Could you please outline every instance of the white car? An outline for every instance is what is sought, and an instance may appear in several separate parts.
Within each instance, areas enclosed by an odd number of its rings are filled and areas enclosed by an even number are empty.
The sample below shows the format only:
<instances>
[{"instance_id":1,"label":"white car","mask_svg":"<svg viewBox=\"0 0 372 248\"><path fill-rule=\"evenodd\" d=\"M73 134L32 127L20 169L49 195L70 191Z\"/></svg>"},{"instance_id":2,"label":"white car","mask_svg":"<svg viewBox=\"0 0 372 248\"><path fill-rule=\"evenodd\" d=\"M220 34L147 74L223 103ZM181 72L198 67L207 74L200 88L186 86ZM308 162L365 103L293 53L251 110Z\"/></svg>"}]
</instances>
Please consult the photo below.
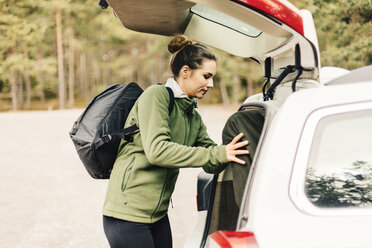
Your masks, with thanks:
<instances>
[{"instance_id":1,"label":"white car","mask_svg":"<svg viewBox=\"0 0 372 248\"><path fill-rule=\"evenodd\" d=\"M160 0L155 3L135 0L107 0L124 26L132 30L169 36L175 33L184 33L191 38L238 56L252 58L261 64L266 78L262 93L248 98L241 106L240 111L257 111L263 114L264 120L255 152L252 156L251 167L243 183L245 187L242 199L235 199L234 184L237 180L229 167L217 176L201 173L198 183L198 221L184 247L276 247L364 247L372 247L371 223L372 219L372 66L361 68L351 72L337 68L321 68L317 38L311 13L306 10L298 10L287 1L271 0Z\"/></svg>"}]
</instances>

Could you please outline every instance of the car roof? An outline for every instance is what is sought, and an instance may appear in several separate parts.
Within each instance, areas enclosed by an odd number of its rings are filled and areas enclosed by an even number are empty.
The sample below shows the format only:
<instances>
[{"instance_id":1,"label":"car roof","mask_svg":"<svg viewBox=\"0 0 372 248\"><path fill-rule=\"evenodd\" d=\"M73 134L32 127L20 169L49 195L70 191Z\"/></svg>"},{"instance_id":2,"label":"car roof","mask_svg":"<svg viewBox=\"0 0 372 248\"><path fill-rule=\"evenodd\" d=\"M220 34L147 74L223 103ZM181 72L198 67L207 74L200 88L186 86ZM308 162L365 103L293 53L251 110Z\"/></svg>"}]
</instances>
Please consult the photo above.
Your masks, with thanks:
<instances>
[{"instance_id":1,"label":"car roof","mask_svg":"<svg viewBox=\"0 0 372 248\"><path fill-rule=\"evenodd\" d=\"M336 85L353 83L360 82L371 82L372 80L372 76L371 78L372 72L372 65L368 66L367 66L360 68L359 68L348 73L335 79L328 82L324 85Z\"/></svg>"}]
</instances>

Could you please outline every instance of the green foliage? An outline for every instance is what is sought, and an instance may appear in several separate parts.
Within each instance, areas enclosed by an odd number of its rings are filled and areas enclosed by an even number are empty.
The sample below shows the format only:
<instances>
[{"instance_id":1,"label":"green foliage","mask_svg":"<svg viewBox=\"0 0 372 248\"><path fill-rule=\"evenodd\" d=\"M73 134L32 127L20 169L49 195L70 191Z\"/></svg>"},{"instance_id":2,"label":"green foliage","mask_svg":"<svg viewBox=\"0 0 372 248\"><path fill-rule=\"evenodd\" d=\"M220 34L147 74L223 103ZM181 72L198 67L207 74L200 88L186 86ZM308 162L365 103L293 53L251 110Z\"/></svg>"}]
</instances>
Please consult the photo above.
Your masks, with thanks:
<instances>
[{"instance_id":1,"label":"green foliage","mask_svg":"<svg viewBox=\"0 0 372 248\"><path fill-rule=\"evenodd\" d=\"M25 89L26 77L31 78L31 98L42 101L43 97L58 97L56 29L56 11L61 9L64 72L66 84L69 76L70 45L72 44L74 57L73 68L75 82L73 88L77 102L87 101L95 94L110 84L137 81L144 87L164 80L171 75L168 64L170 55L165 48L170 38L138 33L125 29L110 9L102 10L98 5L98 0L41 0L37 1L29 0L0 0L0 32L2 36L0 43L0 99L11 99L11 91ZM372 63L372 8L370 0L299 0L294 2L298 7L310 9L314 16L318 33L323 65L339 66L351 69ZM263 80L261 67L248 59L239 58L216 50L218 61L218 72L215 82L216 89L211 91L210 102L233 100L238 101L244 100L248 95L260 92Z\"/></svg>"},{"instance_id":2,"label":"green foliage","mask_svg":"<svg viewBox=\"0 0 372 248\"><path fill-rule=\"evenodd\" d=\"M349 69L353 69L367 65L372 64L372 5L371 0L307 0L305 1L295 1L298 7L309 9L313 14L318 36L321 55L322 66L337 66Z\"/></svg>"}]
</instances>

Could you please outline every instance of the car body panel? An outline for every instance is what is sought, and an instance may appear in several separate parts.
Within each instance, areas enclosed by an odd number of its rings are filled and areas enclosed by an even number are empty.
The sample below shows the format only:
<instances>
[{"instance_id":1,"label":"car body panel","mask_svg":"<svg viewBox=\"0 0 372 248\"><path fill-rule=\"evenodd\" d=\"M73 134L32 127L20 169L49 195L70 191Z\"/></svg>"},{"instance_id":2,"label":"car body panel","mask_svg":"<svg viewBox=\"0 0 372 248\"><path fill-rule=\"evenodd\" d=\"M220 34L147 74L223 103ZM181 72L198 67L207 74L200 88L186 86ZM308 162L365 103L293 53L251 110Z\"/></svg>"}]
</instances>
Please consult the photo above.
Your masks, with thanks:
<instances>
[{"instance_id":1,"label":"car body panel","mask_svg":"<svg viewBox=\"0 0 372 248\"><path fill-rule=\"evenodd\" d=\"M197 216L197 222L195 223L191 233L190 232L185 243L184 248L190 248L201 247L201 245L206 241L202 239L204 238L205 227L207 222L207 220L208 210L204 210L202 211L198 211Z\"/></svg>"},{"instance_id":2,"label":"car body panel","mask_svg":"<svg viewBox=\"0 0 372 248\"><path fill-rule=\"evenodd\" d=\"M338 216L333 215L316 215L304 212L296 206L300 203L294 203L290 196L290 183L293 179L293 166L297 166L295 162L299 147L299 143L303 133L303 129L310 115L318 109L372 102L372 98L369 93L372 89L372 81L368 83L357 83L327 87L321 87L299 91L290 95L282 106L277 112L270 123L257 159L252 173L254 173L252 182L247 183L250 185L248 196L238 225L238 230L254 232L260 247L369 247L372 243L372 238L370 238L368 225L372 220L372 215L370 210L360 212L351 210L351 214ZM302 185L297 185L297 190L301 190Z\"/></svg>"},{"instance_id":3,"label":"car body panel","mask_svg":"<svg viewBox=\"0 0 372 248\"><path fill-rule=\"evenodd\" d=\"M371 80L372 70L372 65L368 66L366 66L352 71L349 73L344 73L344 75L338 77L326 83L326 85L332 86L333 85L348 84L358 82L367 82Z\"/></svg>"}]
</instances>

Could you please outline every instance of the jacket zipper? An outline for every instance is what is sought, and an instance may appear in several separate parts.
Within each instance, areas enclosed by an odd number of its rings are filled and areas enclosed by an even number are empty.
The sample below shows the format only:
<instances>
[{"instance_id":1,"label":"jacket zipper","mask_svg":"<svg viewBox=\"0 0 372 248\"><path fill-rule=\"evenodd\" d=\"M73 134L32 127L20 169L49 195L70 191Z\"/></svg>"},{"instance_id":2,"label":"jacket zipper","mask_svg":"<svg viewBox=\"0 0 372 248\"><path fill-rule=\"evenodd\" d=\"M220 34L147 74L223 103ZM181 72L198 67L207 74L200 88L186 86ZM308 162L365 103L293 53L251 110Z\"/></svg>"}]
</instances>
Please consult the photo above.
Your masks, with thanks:
<instances>
[{"instance_id":1,"label":"jacket zipper","mask_svg":"<svg viewBox=\"0 0 372 248\"><path fill-rule=\"evenodd\" d=\"M166 178L164 183L163 186L159 200L157 205L154 211L151 215L150 219L152 222L153 215L156 213L160 206L162 197L164 193L165 189L168 179L169 173L169 169L167 169Z\"/></svg>"},{"instance_id":2,"label":"jacket zipper","mask_svg":"<svg viewBox=\"0 0 372 248\"><path fill-rule=\"evenodd\" d=\"M165 187L167 183L169 174L169 169L167 169L166 179L165 180L162 190L159 200L159 201L155 209L150 218L152 221L153 216L156 212L159 209L162 197L165 190ZM185 127L186 133L185 131L184 146L186 143L188 132L188 121L187 123L188 118L186 118L186 112L185 115ZM173 202L171 202L172 204L172 208L173 206Z\"/></svg>"},{"instance_id":3,"label":"jacket zipper","mask_svg":"<svg viewBox=\"0 0 372 248\"><path fill-rule=\"evenodd\" d=\"M133 157L133 158L128 166L125 171L123 175L121 191L122 194L124 199L124 203L126 206L127 202L127 199L125 195L125 189L126 189L129 182L129 180L131 176L132 172L132 168L135 160L135 157ZM128 178L125 183L124 185L125 177L126 175L129 169L130 169L130 174L129 172Z\"/></svg>"}]
</instances>

